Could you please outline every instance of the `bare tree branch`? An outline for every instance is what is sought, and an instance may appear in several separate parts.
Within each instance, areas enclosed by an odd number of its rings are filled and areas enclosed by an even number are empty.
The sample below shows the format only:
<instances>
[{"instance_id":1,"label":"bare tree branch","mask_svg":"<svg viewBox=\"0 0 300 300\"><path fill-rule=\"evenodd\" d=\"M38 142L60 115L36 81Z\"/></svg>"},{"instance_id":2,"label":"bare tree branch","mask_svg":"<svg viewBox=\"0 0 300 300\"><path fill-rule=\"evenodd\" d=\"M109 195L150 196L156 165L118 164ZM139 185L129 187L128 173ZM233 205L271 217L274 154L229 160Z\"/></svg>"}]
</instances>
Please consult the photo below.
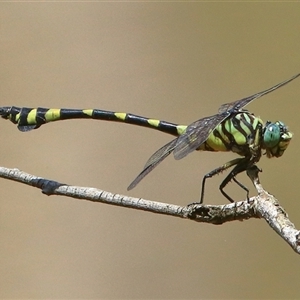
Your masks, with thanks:
<instances>
[{"instance_id":1,"label":"bare tree branch","mask_svg":"<svg viewBox=\"0 0 300 300\"><path fill-rule=\"evenodd\" d=\"M255 166L247 170L248 175L252 181L259 195L246 200L223 205L207 205L196 203L190 204L184 207L172 204L158 202L111 193L96 188L72 186L32 175L21 171L17 169L11 169L0 167L0 177L18 182L39 188L45 195L55 195L71 197L77 199L103 203L131 208L155 213L168 215L196 221L196 222L209 223L216 225L231 221L238 220L242 221L251 218L264 218L271 227L293 248L296 253L300 254L300 233L289 219L287 214L279 204L278 200L273 196L266 192L260 184L258 175L259 169Z\"/></svg>"}]
</instances>

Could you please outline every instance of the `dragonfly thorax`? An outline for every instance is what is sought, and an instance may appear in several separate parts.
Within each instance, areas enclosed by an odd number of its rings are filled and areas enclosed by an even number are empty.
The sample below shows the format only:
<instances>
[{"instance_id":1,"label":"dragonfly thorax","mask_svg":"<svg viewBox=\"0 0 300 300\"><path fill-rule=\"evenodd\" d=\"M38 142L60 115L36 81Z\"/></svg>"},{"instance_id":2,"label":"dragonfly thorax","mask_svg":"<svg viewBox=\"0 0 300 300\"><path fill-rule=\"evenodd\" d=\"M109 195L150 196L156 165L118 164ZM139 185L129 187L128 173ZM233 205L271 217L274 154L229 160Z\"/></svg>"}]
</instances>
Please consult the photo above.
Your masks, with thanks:
<instances>
[{"instance_id":1,"label":"dragonfly thorax","mask_svg":"<svg viewBox=\"0 0 300 300\"><path fill-rule=\"evenodd\" d=\"M293 134L289 131L287 127L283 122L279 121L273 123L269 121L265 124L263 132L263 148L264 150L265 148L267 157L271 158L272 157L278 157L282 156L284 152L287 148L292 138Z\"/></svg>"}]
</instances>

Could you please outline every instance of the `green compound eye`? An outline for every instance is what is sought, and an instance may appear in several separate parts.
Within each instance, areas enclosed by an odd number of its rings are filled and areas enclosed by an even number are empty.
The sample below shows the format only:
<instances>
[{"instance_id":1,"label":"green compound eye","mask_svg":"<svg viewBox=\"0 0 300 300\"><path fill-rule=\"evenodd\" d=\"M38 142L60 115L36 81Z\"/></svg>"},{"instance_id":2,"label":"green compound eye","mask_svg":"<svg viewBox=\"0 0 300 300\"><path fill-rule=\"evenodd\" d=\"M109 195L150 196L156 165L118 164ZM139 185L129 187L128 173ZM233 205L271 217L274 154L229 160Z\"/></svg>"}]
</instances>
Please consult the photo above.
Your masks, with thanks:
<instances>
[{"instance_id":1,"label":"green compound eye","mask_svg":"<svg viewBox=\"0 0 300 300\"><path fill-rule=\"evenodd\" d=\"M271 148L275 146L280 142L280 138L281 134L280 124L276 123L269 123L271 124L267 124L263 137L263 139L264 143L267 148Z\"/></svg>"}]
</instances>

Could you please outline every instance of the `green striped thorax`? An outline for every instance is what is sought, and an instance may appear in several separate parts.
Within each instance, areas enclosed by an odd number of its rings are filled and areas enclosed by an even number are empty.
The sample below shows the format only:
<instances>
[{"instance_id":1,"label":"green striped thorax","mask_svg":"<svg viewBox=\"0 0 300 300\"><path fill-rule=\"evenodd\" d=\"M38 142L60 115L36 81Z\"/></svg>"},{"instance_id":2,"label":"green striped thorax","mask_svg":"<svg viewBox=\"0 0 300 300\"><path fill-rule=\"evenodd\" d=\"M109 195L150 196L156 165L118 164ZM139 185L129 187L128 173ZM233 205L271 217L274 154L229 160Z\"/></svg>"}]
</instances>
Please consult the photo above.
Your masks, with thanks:
<instances>
[{"instance_id":1,"label":"green striped thorax","mask_svg":"<svg viewBox=\"0 0 300 300\"><path fill-rule=\"evenodd\" d=\"M270 158L276 156L274 157L279 157L283 155L284 152L287 148L292 138L293 134L289 131L287 127L283 122L279 121L272 123L269 120L264 127L263 136L263 147L266 151L266 155Z\"/></svg>"}]
</instances>

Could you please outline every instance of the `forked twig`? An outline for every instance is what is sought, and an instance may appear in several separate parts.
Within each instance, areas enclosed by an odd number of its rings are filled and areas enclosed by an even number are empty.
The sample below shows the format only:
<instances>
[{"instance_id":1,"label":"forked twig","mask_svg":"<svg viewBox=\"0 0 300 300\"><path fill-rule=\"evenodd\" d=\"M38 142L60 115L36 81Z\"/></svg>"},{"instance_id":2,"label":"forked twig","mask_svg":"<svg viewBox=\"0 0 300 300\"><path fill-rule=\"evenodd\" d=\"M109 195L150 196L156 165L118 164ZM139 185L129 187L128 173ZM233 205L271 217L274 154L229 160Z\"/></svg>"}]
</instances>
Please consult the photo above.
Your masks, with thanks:
<instances>
[{"instance_id":1,"label":"forked twig","mask_svg":"<svg viewBox=\"0 0 300 300\"><path fill-rule=\"evenodd\" d=\"M242 221L251 218L264 218L271 227L300 255L300 233L289 219L287 214L279 204L278 200L264 190L260 184L258 175L259 169L255 166L247 170L247 174L252 181L259 195L246 200L223 205L207 205L196 203L191 204L184 207L176 205L136 198L110 193L96 188L73 186L65 184L32 175L19 170L0 167L0 177L18 182L39 188L45 195L55 195L71 197L77 199L103 203L120 206L183 218L205 223L218 224L222 224L229 221L238 220Z\"/></svg>"}]
</instances>

